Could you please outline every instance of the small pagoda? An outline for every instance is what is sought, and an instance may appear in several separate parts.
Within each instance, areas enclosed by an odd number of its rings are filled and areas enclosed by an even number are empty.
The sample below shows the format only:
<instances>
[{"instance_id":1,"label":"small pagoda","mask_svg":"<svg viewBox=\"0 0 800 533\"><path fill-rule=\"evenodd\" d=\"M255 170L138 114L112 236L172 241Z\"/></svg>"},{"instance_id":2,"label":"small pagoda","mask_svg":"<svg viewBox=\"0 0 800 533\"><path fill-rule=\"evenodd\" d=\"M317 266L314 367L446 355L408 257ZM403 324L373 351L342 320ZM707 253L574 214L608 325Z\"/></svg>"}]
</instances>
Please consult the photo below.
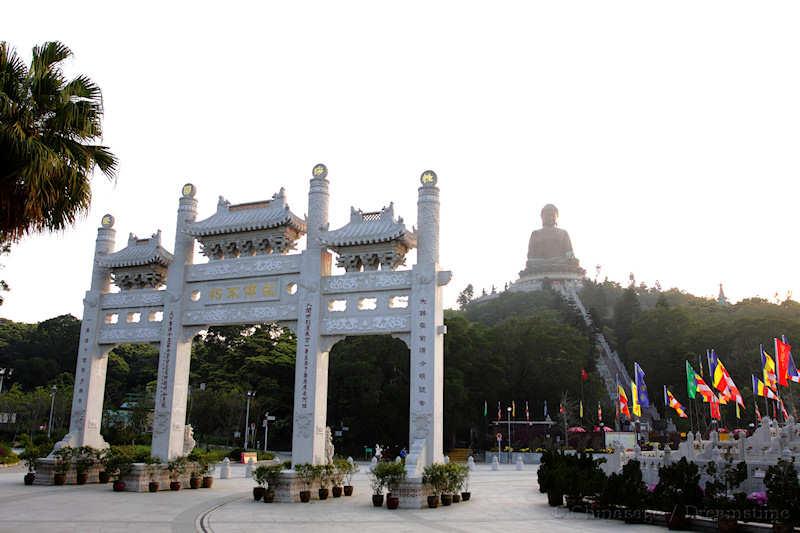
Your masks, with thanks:
<instances>
[{"instance_id":1,"label":"small pagoda","mask_svg":"<svg viewBox=\"0 0 800 533\"><path fill-rule=\"evenodd\" d=\"M350 272L385 270L393 270L405 263L405 256L408 251L416 246L416 236L414 232L407 229L401 217L395 218L393 205L391 202L388 207L383 207L380 211L366 212L351 207L351 214L349 223L342 227L334 230L324 230L320 237L321 244L333 250L338 256L337 265Z\"/></svg>"},{"instance_id":2,"label":"small pagoda","mask_svg":"<svg viewBox=\"0 0 800 533\"><path fill-rule=\"evenodd\" d=\"M270 200L238 204L233 205L220 196L215 214L206 219L189 224L185 232L195 237L201 244L201 253L211 260L217 260L268 254L285 254L296 248L296 242L306 231L306 222L291 211L286 201L285 191L282 187Z\"/></svg>"},{"instance_id":3,"label":"small pagoda","mask_svg":"<svg viewBox=\"0 0 800 533\"><path fill-rule=\"evenodd\" d=\"M129 234L128 244L125 248L102 257L98 261L99 266L111 269L113 283L122 290L139 289L156 289L165 284L167 269L173 259L173 255L161 246L161 232L160 230L149 238L139 239L134 233Z\"/></svg>"}]
</instances>

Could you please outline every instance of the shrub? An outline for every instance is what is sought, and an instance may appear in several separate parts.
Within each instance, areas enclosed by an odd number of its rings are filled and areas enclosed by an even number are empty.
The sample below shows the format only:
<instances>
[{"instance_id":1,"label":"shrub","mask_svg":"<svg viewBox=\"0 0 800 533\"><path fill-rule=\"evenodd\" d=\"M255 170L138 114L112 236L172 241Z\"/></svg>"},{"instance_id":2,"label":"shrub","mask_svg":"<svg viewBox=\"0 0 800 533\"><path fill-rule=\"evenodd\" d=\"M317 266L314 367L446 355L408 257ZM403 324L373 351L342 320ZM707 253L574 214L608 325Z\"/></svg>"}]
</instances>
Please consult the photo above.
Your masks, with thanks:
<instances>
[{"instance_id":1,"label":"shrub","mask_svg":"<svg viewBox=\"0 0 800 533\"><path fill-rule=\"evenodd\" d=\"M768 468L764 482L767 492L767 499L768 507L776 512L781 521L791 524L800 522L800 510L798 506L800 499L800 484L798 480L798 474L794 462L794 457L790 460L778 459L776 464Z\"/></svg>"},{"instance_id":2,"label":"shrub","mask_svg":"<svg viewBox=\"0 0 800 533\"><path fill-rule=\"evenodd\" d=\"M659 468L659 481L653 494L655 506L663 511L671 512L675 505L694 506L699 506L702 502L703 495L699 485L700 479L699 469L696 463L690 462L685 458L681 458L679 461Z\"/></svg>"},{"instance_id":3,"label":"shrub","mask_svg":"<svg viewBox=\"0 0 800 533\"><path fill-rule=\"evenodd\" d=\"M310 490L312 484L316 478L317 474L316 468L312 464L307 463L300 464L294 465L294 469L301 480L305 486L305 490Z\"/></svg>"},{"instance_id":4,"label":"shrub","mask_svg":"<svg viewBox=\"0 0 800 533\"><path fill-rule=\"evenodd\" d=\"M447 490L448 478L446 469L446 465L439 463L434 463L424 468L422 482L427 485L433 488L434 493L439 494L443 493Z\"/></svg>"}]
</instances>

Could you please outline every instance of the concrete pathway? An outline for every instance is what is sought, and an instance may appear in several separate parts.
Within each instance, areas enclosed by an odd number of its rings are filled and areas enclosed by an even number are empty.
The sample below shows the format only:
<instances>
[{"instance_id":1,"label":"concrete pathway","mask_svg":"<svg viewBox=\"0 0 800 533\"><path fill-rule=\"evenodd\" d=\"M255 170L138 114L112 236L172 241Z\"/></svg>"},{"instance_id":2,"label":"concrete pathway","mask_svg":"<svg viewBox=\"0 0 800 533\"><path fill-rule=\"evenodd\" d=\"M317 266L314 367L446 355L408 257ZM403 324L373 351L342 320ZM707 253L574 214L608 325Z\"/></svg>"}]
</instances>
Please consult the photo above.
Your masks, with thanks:
<instances>
[{"instance_id":1,"label":"concrete pathway","mask_svg":"<svg viewBox=\"0 0 800 533\"><path fill-rule=\"evenodd\" d=\"M366 470L369 465L361 465L362 472L354 476L355 496L305 504L268 504L252 501L252 480L244 478L243 467L234 467L234 479L215 481L214 488L174 492L144 493L113 493L110 485L96 485L56 487L24 487L21 472L0 472L0 532L154 532L178 532L205 531L218 533L263 531L282 532L313 531L359 533L374 532L490 532L545 531L550 532L611 531L624 527L627 532L666 530L649 526L626 526L620 521L595 520L590 516L547 507L546 496L538 493L534 466L520 472L508 467L495 472L483 465L471 477L472 500L445 508L391 511L372 507Z\"/></svg>"}]
</instances>

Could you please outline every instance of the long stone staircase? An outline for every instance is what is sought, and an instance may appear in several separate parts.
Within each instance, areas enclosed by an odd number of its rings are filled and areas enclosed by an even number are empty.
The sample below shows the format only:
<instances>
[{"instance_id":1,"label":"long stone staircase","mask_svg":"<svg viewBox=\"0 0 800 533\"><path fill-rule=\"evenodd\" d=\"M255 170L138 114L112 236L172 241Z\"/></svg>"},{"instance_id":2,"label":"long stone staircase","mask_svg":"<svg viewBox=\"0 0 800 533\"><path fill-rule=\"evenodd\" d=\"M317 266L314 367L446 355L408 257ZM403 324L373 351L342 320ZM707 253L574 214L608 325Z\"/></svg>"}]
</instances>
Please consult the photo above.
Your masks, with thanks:
<instances>
[{"instance_id":1,"label":"long stone staircase","mask_svg":"<svg viewBox=\"0 0 800 533\"><path fill-rule=\"evenodd\" d=\"M583 304L574 285L570 284L553 283L552 287L569 303L579 312L587 326L593 333L595 345L599 353L596 363L597 370L602 378L609 397L615 406L617 401L617 383L623 384L629 390L631 379L630 375L621 360L617 352L611 348L604 335L594 325L591 316ZM651 407L642 410L642 418L654 420L659 420L659 414L651 402Z\"/></svg>"}]
</instances>

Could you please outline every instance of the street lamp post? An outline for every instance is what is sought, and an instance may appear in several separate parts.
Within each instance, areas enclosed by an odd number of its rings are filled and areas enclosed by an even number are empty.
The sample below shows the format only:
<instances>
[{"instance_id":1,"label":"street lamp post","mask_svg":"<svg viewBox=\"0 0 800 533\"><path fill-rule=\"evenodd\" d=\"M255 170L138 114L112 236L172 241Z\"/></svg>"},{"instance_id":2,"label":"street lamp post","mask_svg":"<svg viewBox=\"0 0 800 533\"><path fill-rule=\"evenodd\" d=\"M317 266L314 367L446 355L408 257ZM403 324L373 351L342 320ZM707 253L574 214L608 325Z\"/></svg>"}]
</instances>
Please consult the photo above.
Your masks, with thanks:
<instances>
[{"instance_id":1,"label":"street lamp post","mask_svg":"<svg viewBox=\"0 0 800 533\"><path fill-rule=\"evenodd\" d=\"M13 373L14 368L0 368L0 393L2 393L4 379L6 375L10 377Z\"/></svg>"},{"instance_id":2,"label":"street lamp post","mask_svg":"<svg viewBox=\"0 0 800 533\"><path fill-rule=\"evenodd\" d=\"M511 416L512 408L507 406L508 436L508 445L509 449L508 456L508 464L511 464L511 449L512 444L511 431Z\"/></svg>"},{"instance_id":3,"label":"street lamp post","mask_svg":"<svg viewBox=\"0 0 800 533\"><path fill-rule=\"evenodd\" d=\"M48 426L48 440L51 436L51 432L53 421L53 417L54 401L57 390L57 388L54 384L51 389L51 402L49 419Z\"/></svg>"},{"instance_id":4,"label":"street lamp post","mask_svg":"<svg viewBox=\"0 0 800 533\"><path fill-rule=\"evenodd\" d=\"M247 399L246 404L246 418L244 438L244 450L247 450L248 445L249 427L249 415L250 403L251 399L255 397L256 391L247 391L246 395Z\"/></svg>"}]
</instances>

